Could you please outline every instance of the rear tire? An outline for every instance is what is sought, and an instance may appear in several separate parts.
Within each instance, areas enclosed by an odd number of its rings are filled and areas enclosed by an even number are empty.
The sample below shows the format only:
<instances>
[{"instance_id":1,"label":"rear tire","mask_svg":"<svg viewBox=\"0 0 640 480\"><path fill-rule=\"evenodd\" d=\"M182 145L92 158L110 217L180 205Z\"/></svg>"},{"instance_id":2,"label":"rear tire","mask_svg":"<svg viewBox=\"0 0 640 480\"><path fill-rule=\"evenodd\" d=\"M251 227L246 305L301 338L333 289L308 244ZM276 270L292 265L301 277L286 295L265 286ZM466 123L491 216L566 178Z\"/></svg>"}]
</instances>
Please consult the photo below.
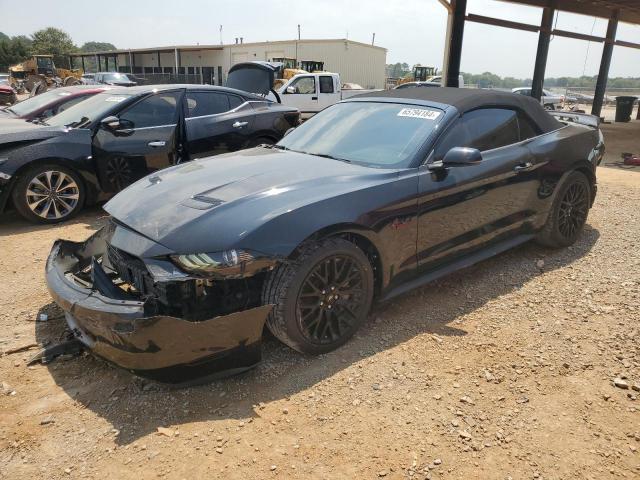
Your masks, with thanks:
<instances>
[{"instance_id":1,"label":"rear tire","mask_svg":"<svg viewBox=\"0 0 640 480\"><path fill-rule=\"evenodd\" d=\"M575 171L570 173L565 182L561 185L553 204L545 225L536 238L537 243L548 247L557 248L570 246L575 242L581 233L586 222L591 202L591 187L588 179L583 173Z\"/></svg>"},{"instance_id":2,"label":"rear tire","mask_svg":"<svg viewBox=\"0 0 640 480\"><path fill-rule=\"evenodd\" d=\"M263 304L276 304L265 323L274 336L293 349L303 353L316 355L334 350L348 341L367 318L373 298L374 284L372 268L366 255L355 244L339 238L327 238L305 246L296 259L282 264L270 274L263 288Z\"/></svg>"},{"instance_id":3,"label":"rear tire","mask_svg":"<svg viewBox=\"0 0 640 480\"><path fill-rule=\"evenodd\" d=\"M45 164L32 167L20 175L12 191L12 201L19 214L29 221L35 223L52 224L62 222L70 219L77 215L84 206L85 198L85 187L80 174L70 168L57 164Z\"/></svg>"}]
</instances>

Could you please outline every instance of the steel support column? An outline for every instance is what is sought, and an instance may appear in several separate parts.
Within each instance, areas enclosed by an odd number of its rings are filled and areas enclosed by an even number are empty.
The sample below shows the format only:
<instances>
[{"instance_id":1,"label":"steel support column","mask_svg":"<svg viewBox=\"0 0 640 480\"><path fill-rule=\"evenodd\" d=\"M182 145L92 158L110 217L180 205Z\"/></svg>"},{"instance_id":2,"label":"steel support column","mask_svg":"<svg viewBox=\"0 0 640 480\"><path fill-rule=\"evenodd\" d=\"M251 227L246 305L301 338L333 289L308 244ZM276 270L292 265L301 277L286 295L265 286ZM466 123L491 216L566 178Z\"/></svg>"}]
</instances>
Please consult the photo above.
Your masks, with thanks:
<instances>
[{"instance_id":1,"label":"steel support column","mask_svg":"<svg viewBox=\"0 0 640 480\"><path fill-rule=\"evenodd\" d=\"M161 55L160 51L155 52L157 53L157 67L161 69L161 64L160 53Z\"/></svg>"},{"instance_id":2,"label":"steel support column","mask_svg":"<svg viewBox=\"0 0 640 480\"><path fill-rule=\"evenodd\" d=\"M531 91L531 96L540 101L543 91L543 86L548 55L553 20L555 9L546 6L543 10L542 20L540 27L538 43Z\"/></svg>"},{"instance_id":3,"label":"steel support column","mask_svg":"<svg viewBox=\"0 0 640 480\"><path fill-rule=\"evenodd\" d=\"M95 56L97 66L97 70L96 71L98 72L102 71L101 68L100 56L98 55Z\"/></svg>"},{"instance_id":4,"label":"steel support column","mask_svg":"<svg viewBox=\"0 0 640 480\"><path fill-rule=\"evenodd\" d=\"M619 11L615 10L609 20L607 29L605 42L603 48L602 56L595 90L594 99L591 112L593 115L600 116L604 98L615 40L618 23Z\"/></svg>"},{"instance_id":5,"label":"steel support column","mask_svg":"<svg viewBox=\"0 0 640 480\"><path fill-rule=\"evenodd\" d=\"M82 68L83 72L86 72L85 63L85 59L84 55L81 56L81 60Z\"/></svg>"},{"instance_id":6,"label":"steel support column","mask_svg":"<svg viewBox=\"0 0 640 480\"><path fill-rule=\"evenodd\" d=\"M447 29L447 35L445 48L447 52L446 67L445 87L459 87L459 82L460 68L464 29L467 0L451 0L451 4L452 10L450 14L450 28Z\"/></svg>"}]
</instances>

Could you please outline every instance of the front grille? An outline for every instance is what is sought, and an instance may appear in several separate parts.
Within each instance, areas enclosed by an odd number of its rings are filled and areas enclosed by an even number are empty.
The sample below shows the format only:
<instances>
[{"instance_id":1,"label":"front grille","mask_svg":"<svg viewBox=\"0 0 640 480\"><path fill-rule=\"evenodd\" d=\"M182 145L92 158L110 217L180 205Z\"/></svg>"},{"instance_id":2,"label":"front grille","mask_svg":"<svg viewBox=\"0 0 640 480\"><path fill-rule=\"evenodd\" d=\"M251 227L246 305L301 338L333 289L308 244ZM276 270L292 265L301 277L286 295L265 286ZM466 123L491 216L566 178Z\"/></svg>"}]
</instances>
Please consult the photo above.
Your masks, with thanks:
<instances>
[{"instance_id":1,"label":"front grille","mask_svg":"<svg viewBox=\"0 0 640 480\"><path fill-rule=\"evenodd\" d=\"M107 254L110 265L115 270L122 281L131 285L142 295L150 293L153 287L153 282L147 269L143 262L138 258L127 253L109 244L107 246Z\"/></svg>"}]
</instances>

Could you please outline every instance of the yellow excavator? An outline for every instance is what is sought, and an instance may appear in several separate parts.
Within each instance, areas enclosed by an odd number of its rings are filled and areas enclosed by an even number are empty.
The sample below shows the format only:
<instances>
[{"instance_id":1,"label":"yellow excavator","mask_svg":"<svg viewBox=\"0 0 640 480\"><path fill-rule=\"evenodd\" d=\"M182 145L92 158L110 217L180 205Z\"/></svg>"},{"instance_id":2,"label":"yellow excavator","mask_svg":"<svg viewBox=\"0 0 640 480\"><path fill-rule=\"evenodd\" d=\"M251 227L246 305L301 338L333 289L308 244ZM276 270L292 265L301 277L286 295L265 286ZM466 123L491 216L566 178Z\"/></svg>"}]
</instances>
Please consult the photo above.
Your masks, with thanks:
<instances>
[{"instance_id":1,"label":"yellow excavator","mask_svg":"<svg viewBox=\"0 0 640 480\"><path fill-rule=\"evenodd\" d=\"M53 59L53 55L34 55L26 60L9 68L9 80L11 85L18 91L24 89L30 92L32 96L43 92L52 87L68 86L81 84L81 78L84 72L80 69L71 69L56 68Z\"/></svg>"},{"instance_id":2,"label":"yellow excavator","mask_svg":"<svg viewBox=\"0 0 640 480\"><path fill-rule=\"evenodd\" d=\"M294 76L300 74L324 71L324 62L316 61L300 61L300 68L298 68L298 63L295 58L273 58L272 61L275 62L282 63L282 68L280 72L279 78L276 79L274 83L274 89L277 89L283 85Z\"/></svg>"},{"instance_id":3,"label":"yellow excavator","mask_svg":"<svg viewBox=\"0 0 640 480\"><path fill-rule=\"evenodd\" d=\"M426 81L437 73L437 69L434 67L432 67L417 65L413 67L413 72L399 80L397 84L399 85L405 83L417 81Z\"/></svg>"}]
</instances>

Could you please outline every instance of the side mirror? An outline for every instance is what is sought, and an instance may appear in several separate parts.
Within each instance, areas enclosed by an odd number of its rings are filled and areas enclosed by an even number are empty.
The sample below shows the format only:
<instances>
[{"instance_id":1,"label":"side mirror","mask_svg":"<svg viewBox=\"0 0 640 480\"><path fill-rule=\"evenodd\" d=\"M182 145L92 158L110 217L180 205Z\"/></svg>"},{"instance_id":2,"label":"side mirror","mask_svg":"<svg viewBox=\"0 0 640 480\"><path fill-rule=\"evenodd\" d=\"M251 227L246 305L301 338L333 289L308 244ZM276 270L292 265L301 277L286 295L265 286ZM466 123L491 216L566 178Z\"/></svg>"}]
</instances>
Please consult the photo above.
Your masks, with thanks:
<instances>
[{"instance_id":1,"label":"side mirror","mask_svg":"<svg viewBox=\"0 0 640 480\"><path fill-rule=\"evenodd\" d=\"M451 167L479 164L482 160L482 154L478 149L465 147L454 147L446 153L442 161L443 166L453 166Z\"/></svg>"},{"instance_id":2,"label":"side mirror","mask_svg":"<svg viewBox=\"0 0 640 480\"><path fill-rule=\"evenodd\" d=\"M292 86L290 86L286 88L286 93L289 94L295 94L296 92L296 88Z\"/></svg>"},{"instance_id":3,"label":"side mirror","mask_svg":"<svg viewBox=\"0 0 640 480\"><path fill-rule=\"evenodd\" d=\"M108 116L101 120L100 125L104 128L108 130L116 130L121 127L120 126L120 120L118 117L114 116Z\"/></svg>"},{"instance_id":4,"label":"side mirror","mask_svg":"<svg viewBox=\"0 0 640 480\"><path fill-rule=\"evenodd\" d=\"M283 137L285 137L289 134L294 130L295 130L295 127L290 127L292 128L287 129L284 134Z\"/></svg>"}]
</instances>

